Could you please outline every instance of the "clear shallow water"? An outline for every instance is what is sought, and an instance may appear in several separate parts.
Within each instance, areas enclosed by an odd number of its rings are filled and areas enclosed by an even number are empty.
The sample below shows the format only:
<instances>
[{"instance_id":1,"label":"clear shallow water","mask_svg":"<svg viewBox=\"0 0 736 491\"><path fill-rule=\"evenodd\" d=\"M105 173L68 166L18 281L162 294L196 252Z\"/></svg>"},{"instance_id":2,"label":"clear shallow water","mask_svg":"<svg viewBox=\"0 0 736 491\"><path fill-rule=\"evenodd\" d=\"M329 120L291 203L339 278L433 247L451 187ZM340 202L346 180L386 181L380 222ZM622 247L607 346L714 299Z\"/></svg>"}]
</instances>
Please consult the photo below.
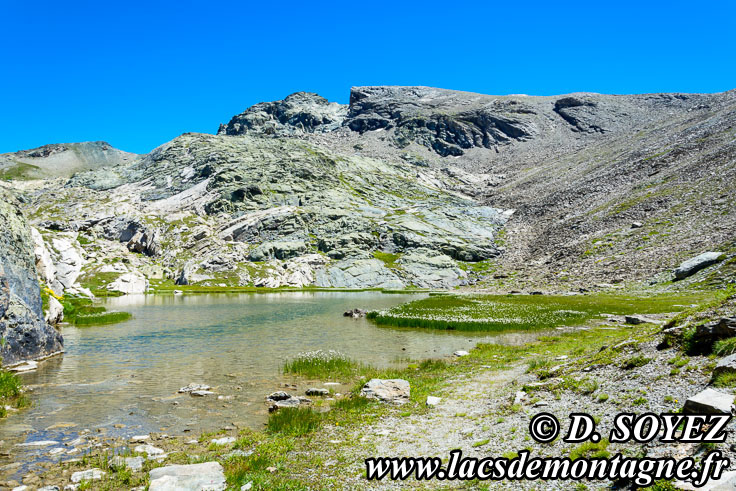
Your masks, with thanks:
<instances>
[{"instance_id":1,"label":"clear shallow water","mask_svg":"<svg viewBox=\"0 0 736 491\"><path fill-rule=\"evenodd\" d=\"M102 430L104 435L128 436L156 432L179 434L214 430L230 424L260 428L268 417L264 397L287 383L296 383L299 389L287 391L302 395L308 386L321 386L321 381L306 381L280 373L283 362L303 351L335 349L357 360L377 366L387 366L403 360L450 356L456 349L468 349L480 341L516 343L529 337L522 335L489 336L431 330L379 328L364 319L345 318L342 313L351 308L384 309L420 296L416 295L389 295L372 292L300 292L296 293L158 296L128 296L106 299L105 307L132 312L133 319L116 325L63 329L66 355L44 362L36 372L21 375L24 384L32 389L33 406L0 422L0 438L14 455L4 461L31 461L42 457L49 448L25 450L12 444L23 441L52 440L63 442L74 439L82 429ZM209 384L216 395L200 398L177 393L178 389L192 382ZM232 396L229 400L217 400L217 395Z\"/></svg>"}]
</instances>

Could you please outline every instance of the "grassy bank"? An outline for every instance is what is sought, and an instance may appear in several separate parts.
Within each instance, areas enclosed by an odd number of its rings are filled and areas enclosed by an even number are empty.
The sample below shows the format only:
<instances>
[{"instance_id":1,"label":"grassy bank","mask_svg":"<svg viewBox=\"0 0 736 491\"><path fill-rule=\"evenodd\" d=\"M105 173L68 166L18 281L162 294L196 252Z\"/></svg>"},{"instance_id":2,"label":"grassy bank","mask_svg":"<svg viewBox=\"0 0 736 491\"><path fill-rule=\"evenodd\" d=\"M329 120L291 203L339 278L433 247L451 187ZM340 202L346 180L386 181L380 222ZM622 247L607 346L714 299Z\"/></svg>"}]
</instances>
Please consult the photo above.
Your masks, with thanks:
<instances>
[{"instance_id":1,"label":"grassy bank","mask_svg":"<svg viewBox=\"0 0 736 491\"><path fill-rule=\"evenodd\" d=\"M365 288L331 288L313 286L295 287L290 287L286 286L275 288L247 286L228 285L224 286L211 286L195 284L193 285L177 285L171 280L151 280L150 285L152 289L152 293L161 294L173 294L176 290L185 293L270 293L293 292L377 292L391 294L420 293L426 293L430 290L413 288L401 289Z\"/></svg>"},{"instance_id":2,"label":"grassy bank","mask_svg":"<svg viewBox=\"0 0 736 491\"><path fill-rule=\"evenodd\" d=\"M31 401L23 392L21 383L17 375L0 368L0 418L6 417L8 412L7 407L18 409L29 406Z\"/></svg>"},{"instance_id":3,"label":"grassy bank","mask_svg":"<svg viewBox=\"0 0 736 491\"><path fill-rule=\"evenodd\" d=\"M368 317L379 325L401 327L417 327L446 330L485 331L540 330L580 324L592 318L607 314L625 315L632 314L649 314L681 311L691 304L705 301L712 298L714 294L698 293L691 294L666 295L637 297L630 295L573 295L569 296L511 295L439 295L407 303L387 310L369 312Z\"/></svg>"}]
</instances>

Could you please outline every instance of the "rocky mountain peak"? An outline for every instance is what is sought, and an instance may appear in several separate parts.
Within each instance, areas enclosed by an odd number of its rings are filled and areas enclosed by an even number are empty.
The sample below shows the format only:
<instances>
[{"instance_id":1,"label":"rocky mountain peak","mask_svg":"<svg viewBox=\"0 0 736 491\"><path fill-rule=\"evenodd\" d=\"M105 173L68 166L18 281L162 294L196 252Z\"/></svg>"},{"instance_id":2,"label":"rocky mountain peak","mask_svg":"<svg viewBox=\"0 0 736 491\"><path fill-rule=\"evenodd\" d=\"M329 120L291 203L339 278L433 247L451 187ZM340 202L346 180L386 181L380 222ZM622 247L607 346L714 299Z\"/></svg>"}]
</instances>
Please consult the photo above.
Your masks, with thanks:
<instances>
[{"instance_id":1,"label":"rocky mountain peak","mask_svg":"<svg viewBox=\"0 0 736 491\"><path fill-rule=\"evenodd\" d=\"M347 106L331 102L315 93L305 92L296 92L279 101L259 103L247 109L242 113L233 117L228 124L219 125L218 135L231 135L258 134L284 136L305 133L319 133L333 131L341 126L347 113Z\"/></svg>"}]
</instances>

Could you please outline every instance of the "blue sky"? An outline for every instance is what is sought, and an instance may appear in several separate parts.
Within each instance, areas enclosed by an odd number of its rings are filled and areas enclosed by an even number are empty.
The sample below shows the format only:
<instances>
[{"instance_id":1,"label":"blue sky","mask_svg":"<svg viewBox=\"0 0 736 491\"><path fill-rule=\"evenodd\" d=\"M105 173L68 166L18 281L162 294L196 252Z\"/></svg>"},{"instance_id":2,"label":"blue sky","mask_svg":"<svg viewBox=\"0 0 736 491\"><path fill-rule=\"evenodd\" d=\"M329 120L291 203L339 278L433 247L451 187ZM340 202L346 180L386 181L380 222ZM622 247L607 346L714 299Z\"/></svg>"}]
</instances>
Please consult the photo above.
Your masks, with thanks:
<instances>
[{"instance_id":1,"label":"blue sky","mask_svg":"<svg viewBox=\"0 0 736 491\"><path fill-rule=\"evenodd\" d=\"M0 153L60 142L104 140L121 149L143 153L187 131L215 133L218 125L256 102L280 99L297 90L315 91L331 100L347 103L352 85L424 85L494 94L523 93L534 95L549 95L579 91L610 93L672 92L716 92L736 88L736 2L567 2L433 2L369 1L357 2L154 2L67 2L0 0Z\"/></svg>"}]
</instances>

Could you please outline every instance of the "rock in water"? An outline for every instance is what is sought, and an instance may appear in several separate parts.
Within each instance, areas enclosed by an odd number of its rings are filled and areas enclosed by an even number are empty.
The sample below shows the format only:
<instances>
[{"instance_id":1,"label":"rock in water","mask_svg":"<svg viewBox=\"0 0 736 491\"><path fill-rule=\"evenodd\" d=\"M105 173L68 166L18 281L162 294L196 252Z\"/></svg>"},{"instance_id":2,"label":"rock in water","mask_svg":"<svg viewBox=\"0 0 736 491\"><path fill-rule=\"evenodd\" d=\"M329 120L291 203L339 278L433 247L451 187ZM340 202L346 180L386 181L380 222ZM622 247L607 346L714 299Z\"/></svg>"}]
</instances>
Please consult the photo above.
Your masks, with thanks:
<instances>
[{"instance_id":1,"label":"rock in water","mask_svg":"<svg viewBox=\"0 0 736 491\"><path fill-rule=\"evenodd\" d=\"M207 463L184 465L171 465L154 469L149 472L150 482L149 491L174 491L183 490L220 491L226 489L226 480L222 466L217 462L207 462Z\"/></svg>"},{"instance_id":2,"label":"rock in water","mask_svg":"<svg viewBox=\"0 0 736 491\"><path fill-rule=\"evenodd\" d=\"M63 339L60 333L46 323L43 312L40 292L35 263L34 244L29 226L22 215L16 198L9 192L0 187L0 249L2 253L0 257L0 338L6 340L0 352L4 364L13 364L22 360L33 359L61 351L63 347Z\"/></svg>"},{"instance_id":3,"label":"rock in water","mask_svg":"<svg viewBox=\"0 0 736 491\"><path fill-rule=\"evenodd\" d=\"M680 280L686 278L707 267L720 261L721 253L715 252L705 252L680 264L675 270L675 279Z\"/></svg>"},{"instance_id":4,"label":"rock in water","mask_svg":"<svg viewBox=\"0 0 736 491\"><path fill-rule=\"evenodd\" d=\"M728 394L712 389L708 388L688 399L685 403L683 410L684 413L699 414L731 414L733 407L734 397L732 394Z\"/></svg>"},{"instance_id":5,"label":"rock in water","mask_svg":"<svg viewBox=\"0 0 736 491\"><path fill-rule=\"evenodd\" d=\"M401 379L372 379L365 384L361 390L360 395L369 399L376 399L382 402L396 404L403 404L409 401L410 393L410 385L408 381Z\"/></svg>"}]
</instances>

